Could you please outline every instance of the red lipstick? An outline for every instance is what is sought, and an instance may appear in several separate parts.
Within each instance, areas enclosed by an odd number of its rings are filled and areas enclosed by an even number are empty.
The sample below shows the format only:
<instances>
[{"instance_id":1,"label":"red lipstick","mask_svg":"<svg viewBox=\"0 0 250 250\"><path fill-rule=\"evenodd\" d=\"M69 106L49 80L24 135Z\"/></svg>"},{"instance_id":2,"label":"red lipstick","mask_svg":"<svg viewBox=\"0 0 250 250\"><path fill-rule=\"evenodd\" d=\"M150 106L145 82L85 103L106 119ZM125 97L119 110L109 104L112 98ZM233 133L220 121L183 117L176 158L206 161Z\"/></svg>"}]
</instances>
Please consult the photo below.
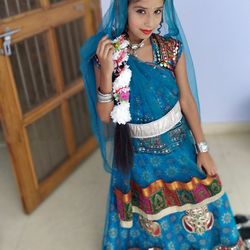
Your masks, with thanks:
<instances>
[{"instance_id":1,"label":"red lipstick","mask_svg":"<svg viewBox=\"0 0 250 250\"><path fill-rule=\"evenodd\" d=\"M147 35L151 34L153 30L146 30L140 29L143 33Z\"/></svg>"}]
</instances>

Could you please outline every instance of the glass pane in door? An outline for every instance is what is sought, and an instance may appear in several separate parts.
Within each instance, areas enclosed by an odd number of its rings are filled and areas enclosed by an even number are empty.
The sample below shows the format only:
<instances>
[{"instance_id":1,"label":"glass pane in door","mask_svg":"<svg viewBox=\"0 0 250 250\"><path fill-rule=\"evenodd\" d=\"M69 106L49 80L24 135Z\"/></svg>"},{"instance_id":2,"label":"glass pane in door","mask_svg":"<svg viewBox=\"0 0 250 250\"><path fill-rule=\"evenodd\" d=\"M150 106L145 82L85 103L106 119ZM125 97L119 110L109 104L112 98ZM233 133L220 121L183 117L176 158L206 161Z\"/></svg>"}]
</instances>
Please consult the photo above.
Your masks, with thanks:
<instances>
[{"instance_id":1,"label":"glass pane in door","mask_svg":"<svg viewBox=\"0 0 250 250\"><path fill-rule=\"evenodd\" d=\"M56 94L51 68L51 62L48 50L48 46L46 37L46 33L42 33L35 36L22 41L16 44L12 45L12 54L10 57L19 98L20 103L23 113L27 112L38 106L51 97Z\"/></svg>"},{"instance_id":2,"label":"glass pane in door","mask_svg":"<svg viewBox=\"0 0 250 250\"><path fill-rule=\"evenodd\" d=\"M0 19L2 19L6 18L32 10L36 9L41 7L40 2L39 0L0 0Z\"/></svg>"},{"instance_id":3,"label":"glass pane in door","mask_svg":"<svg viewBox=\"0 0 250 250\"><path fill-rule=\"evenodd\" d=\"M56 28L56 32L57 42L59 47L60 59L62 65L64 82L65 86L70 84L81 76L79 67L80 61L79 51L81 45L85 39L85 34L83 26L83 19L81 18L65 24L60 26Z\"/></svg>"},{"instance_id":4,"label":"glass pane in door","mask_svg":"<svg viewBox=\"0 0 250 250\"><path fill-rule=\"evenodd\" d=\"M86 99L83 91L82 91L77 94L69 99L70 112L72 117L73 124L75 137L75 140L78 147L84 143L92 134L90 120L88 113Z\"/></svg>"},{"instance_id":5,"label":"glass pane in door","mask_svg":"<svg viewBox=\"0 0 250 250\"><path fill-rule=\"evenodd\" d=\"M27 131L31 149L33 161L38 180L40 181L47 177L65 161L68 157L67 149L65 144L64 135L60 110L60 108L56 108L56 109L50 112L32 124L27 127Z\"/></svg>"}]
</instances>

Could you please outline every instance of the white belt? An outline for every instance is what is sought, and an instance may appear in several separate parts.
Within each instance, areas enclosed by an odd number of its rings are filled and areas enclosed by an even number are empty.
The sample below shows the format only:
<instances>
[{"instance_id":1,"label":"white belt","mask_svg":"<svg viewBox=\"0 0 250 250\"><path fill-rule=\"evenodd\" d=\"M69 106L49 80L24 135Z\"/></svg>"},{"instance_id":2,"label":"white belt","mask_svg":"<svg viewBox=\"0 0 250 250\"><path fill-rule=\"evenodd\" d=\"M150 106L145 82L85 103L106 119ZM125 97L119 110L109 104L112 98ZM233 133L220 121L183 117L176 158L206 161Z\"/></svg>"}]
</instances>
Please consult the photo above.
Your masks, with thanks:
<instances>
[{"instance_id":1,"label":"white belt","mask_svg":"<svg viewBox=\"0 0 250 250\"><path fill-rule=\"evenodd\" d=\"M134 124L128 123L130 129L130 133L132 138L148 138L157 136L162 134L166 132L175 126L182 118L182 114L180 105L179 100L172 109L165 115L159 119L149 123L143 124Z\"/></svg>"}]
</instances>

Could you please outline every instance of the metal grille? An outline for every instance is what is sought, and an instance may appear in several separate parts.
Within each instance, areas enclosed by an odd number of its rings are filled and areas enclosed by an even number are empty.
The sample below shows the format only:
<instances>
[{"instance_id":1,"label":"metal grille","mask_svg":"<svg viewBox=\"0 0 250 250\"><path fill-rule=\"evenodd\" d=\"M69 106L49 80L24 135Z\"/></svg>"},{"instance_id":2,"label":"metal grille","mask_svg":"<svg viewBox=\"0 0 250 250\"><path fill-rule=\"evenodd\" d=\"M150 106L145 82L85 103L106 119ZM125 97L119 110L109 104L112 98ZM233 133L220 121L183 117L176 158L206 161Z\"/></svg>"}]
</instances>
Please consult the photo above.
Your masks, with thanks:
<instances>
[{"instance_id":1,"label":"metal grille","mask_svg":"<svg viewBox=\"0 0 250 250\"><path fill-rule=\"evenodd\" d=\"M85 39L85 34L83 26L83 22L82 18L69 23L63 25L56 28L56 33L57 41L59 48L61 62L63 71L64 83L66 85L68 85L81 76L80 72L79 67L80 60L79 51L81 45Z\"/></svg>"},{"instance_id":2,"label":"metal grille","mask_svg":"<svg viewBox=\"0 0 250 250\"><path fill-rule=\"evenodd\" d=\"M12 65L18 93L20 102L23 112L29 111L40 104L44 101L48 99L55 94L55 89L54 84L52 79L52 75L49 56L47 43L46 39L46 35L47 34L43 33L31 38L30 38L12 46L13 55L10 57Z\"/></svg>"},{"instance_id":3,"label":"metal grille","mask_svg":"<svg viewBox=\"0 0 250 250\"><path fill-rule=\"evenodd\" d=\"M72 117L73 124L75 136L75 138L77 146L79 146L85 142L86 142L86 139L92 135L90 120L88 116L88 113L86 99L83 90L76 95L70 98L69 100L69 104Z\"/></svg>"},{"instance_id":4,"label":"metal grille","mask_svg":"<svg viewBox=\"0 0 250 250\"><path fill-rule=\"evenodd\" d=\"M39 0L0 0L0 17L1 19L13 16L24 12L36 9L41 7L40 2Z\"/></svg>"},{"instance_id":5,"label":"metal grille","mask_svg":"<svg viewBox=\"0 0 250 250\"><path fill-rule=\"evenodd\" d=\"M67 159L68 155L64 138L61 115L60 114L60 108L58 108L47 114L37 121L27 127L27 130L31 148L32 156L38 180L41 181L49 175L63 163Z\"/></svg>"}]
</instances>

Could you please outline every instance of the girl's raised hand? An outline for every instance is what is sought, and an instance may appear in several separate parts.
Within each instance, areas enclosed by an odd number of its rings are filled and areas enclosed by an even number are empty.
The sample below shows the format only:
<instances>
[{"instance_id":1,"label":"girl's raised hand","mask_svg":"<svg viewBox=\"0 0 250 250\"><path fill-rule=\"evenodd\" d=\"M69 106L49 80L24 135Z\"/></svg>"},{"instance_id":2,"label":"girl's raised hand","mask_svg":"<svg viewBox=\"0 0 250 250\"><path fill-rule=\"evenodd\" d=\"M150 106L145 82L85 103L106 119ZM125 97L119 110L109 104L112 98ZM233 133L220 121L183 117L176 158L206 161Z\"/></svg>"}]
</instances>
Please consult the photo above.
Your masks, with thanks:
<instances>
[{"instance_id":1,"label":"girl's raised hand","mask_svg":"<svg viewBox=\"0 0 250 250\"><path fill-rule=\"evenodd\" d=\"M111 77L114 70L114 65L112 57L114 51L114 47L111 40L109 39L107 35L105 35L99 42L96 52L96 54L98 57L99 61L101 65L101 70L102 74L104 74Z\"/></svg>"}]
</instances>

